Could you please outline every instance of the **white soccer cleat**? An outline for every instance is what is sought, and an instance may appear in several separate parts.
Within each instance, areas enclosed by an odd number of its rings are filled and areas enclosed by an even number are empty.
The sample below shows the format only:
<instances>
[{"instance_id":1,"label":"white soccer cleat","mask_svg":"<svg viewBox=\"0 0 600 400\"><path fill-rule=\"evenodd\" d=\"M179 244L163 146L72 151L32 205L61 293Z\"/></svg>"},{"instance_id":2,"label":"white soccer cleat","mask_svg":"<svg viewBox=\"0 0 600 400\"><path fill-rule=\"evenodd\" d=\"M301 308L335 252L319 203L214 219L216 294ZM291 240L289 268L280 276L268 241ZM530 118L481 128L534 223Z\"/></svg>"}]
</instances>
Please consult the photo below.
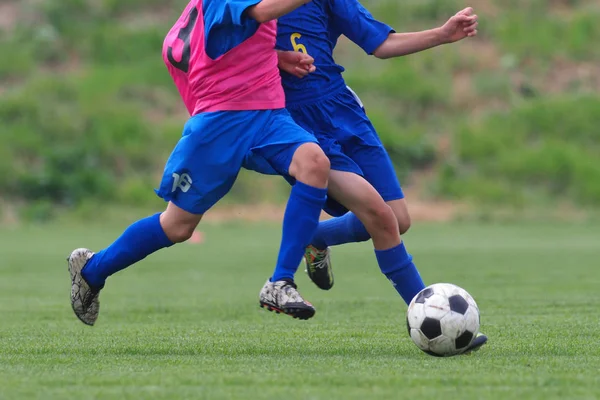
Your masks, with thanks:
<instances>
[{"instance_id":1,"label":"white soccer cleat","mask_svg":"<svg viewBox=\"0 0 600 400\"><path fill-rule=\"evenodd\" d=\"M297 287L293 281L289 280L282 280L274 282L267 280L260 293L260 306L276 313L283 313L299 319L306 320L314 316L315 309L310 302L304 300L297 290Z\"/></svg>"},{"instance_id":2,"label":"white soccer cleat","mask_svg":"<svg viewBox=\"0 0 600 400\"><path fill-rule=\"evenodd\" d=\"M83 277L81 272L88 261L95 253L85 248L80 248L73 251L68 258L68 268L71 278L71 304L76 316L84 323L91 326L96 322L99 312L99 290L90 287Z\"/></svg>"}]
</instances>

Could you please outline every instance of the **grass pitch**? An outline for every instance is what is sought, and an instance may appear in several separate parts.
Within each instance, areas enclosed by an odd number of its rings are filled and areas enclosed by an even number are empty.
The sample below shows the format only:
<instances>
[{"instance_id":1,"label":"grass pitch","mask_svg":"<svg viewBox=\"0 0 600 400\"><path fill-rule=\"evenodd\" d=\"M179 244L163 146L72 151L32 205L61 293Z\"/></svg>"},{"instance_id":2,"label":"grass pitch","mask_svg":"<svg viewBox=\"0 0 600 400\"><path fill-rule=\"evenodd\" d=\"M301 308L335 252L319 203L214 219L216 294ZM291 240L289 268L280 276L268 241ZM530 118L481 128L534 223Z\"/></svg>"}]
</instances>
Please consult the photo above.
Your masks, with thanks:
<instances>
[{"instance_id":1,"label":"grass pitch","mask_svg":"<svg viewBox=\"0 0 600 400\"><path fill-rule=\"evenodd\" d=\"M475 297L482 311L482 331L491 337L489 345L475 355L443 359L428 357L414 346L405 332L405 305L378 269L369 243L336 247L333 257L337 283L330 292L319 291L302 272L296 278L302 293L318 308L314 319L302 322L258 308L258 293L272 269L279 239L278 225L234 225L202 226L207 240L201 245L183 244L161 252L109 280L101 299L101 314L96 327L89 328L77 321L69 306L69 282L65 258L74 247L87 246L96 249L107 245L124 227L92 227L51 225L18 229L0 228L0 398L5 399L352 399L508 399L594 399L600 397L600 321L600 226L506 225L416 225L405 240L427 283L450 282L463 286Z\"/></svg>"}]
</instances>

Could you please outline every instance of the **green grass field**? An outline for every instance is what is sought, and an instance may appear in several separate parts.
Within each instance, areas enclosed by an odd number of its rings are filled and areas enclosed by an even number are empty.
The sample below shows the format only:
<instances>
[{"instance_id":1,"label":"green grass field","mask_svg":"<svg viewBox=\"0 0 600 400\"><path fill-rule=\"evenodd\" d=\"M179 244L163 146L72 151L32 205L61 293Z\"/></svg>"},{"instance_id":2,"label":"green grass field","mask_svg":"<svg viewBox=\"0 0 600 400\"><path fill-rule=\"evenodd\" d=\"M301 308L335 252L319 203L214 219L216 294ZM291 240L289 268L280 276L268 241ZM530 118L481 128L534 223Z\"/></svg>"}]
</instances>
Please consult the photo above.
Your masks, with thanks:
<instances>
[{"instance_id":1,"label":"green grass field","mask_svg":"<svg viewBox=\"0 0 600 400\"><path fill-rule=\"evenodd\" d=\"M258 292L272 268L279 237L278 225L235 225L205 226L206 242L200 245L183 244L162 252L111 279L101 297L102 308L97 327L89 328L78 322L69 307L69 284L65 257L75 246L103 247L120 231L120 227L52 225L24 228L0 227L0 398L5 399L346 399L443 399L595 399L600 397L600 323L597 315L600 305L600 225L437 225L417 224L405 239L427 283L450 281L466 288L477 300L482 312L482 330L491 337L488 347L473 355L441 360L420 353L407 336L404 322L405 306L378 269L368 243L337 248L334 254L336 285L330 292L320 292L302 272L297 279L301 291L318 309L311 321L299 321L258 308Z\"/></svg>"}]
</instances>

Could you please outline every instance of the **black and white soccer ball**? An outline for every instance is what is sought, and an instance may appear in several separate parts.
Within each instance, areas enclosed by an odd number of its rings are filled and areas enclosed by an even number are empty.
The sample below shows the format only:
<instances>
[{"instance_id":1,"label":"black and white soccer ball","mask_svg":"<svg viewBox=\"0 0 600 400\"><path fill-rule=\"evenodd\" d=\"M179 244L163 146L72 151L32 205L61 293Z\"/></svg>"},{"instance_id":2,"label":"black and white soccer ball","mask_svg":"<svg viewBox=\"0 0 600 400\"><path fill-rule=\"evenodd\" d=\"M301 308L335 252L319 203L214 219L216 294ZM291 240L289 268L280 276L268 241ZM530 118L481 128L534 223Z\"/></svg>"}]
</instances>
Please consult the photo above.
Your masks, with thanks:
<instances>
[{"instance_id":1,"label":"black and white soccer ball","mask_svg":"<svg viewBox=\"0 0 600 400\"><path fill-rule=\"evenodd\" d=\"M444 357L452 356L464 352L471 343L479 331L480 317L478 306L472 296L463 289L455 285L447 283L438 283L427 287L417 294L410 303L407 313L407 324L409 335L417 346L426 353L433 356Z\"/></svg>"}]
</instances>

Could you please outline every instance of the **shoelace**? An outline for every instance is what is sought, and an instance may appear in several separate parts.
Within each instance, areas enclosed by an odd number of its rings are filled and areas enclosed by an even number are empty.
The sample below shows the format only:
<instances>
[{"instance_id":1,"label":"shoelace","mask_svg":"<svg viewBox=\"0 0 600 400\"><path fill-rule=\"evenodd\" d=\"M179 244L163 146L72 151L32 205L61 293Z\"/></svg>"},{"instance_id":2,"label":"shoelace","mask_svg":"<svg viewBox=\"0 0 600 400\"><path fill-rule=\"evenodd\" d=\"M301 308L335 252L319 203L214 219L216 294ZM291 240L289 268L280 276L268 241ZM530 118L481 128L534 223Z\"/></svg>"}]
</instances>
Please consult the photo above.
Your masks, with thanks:
<instances>
[{"instance_id":1,"label":"shoelace","mask_svg":"<svg viewBox=\"0 0 600 400\"><path fill-rule=\"evenodd\" d=\"M325 251L324 254L321 258L319 258L315 257L314 267L319 269L323 269L326 268L327 264L328 259L329 261L329 256ZM319 256L321 255L320 253Z\"/></svg>"},{"instance_id":2,"label":"shoelace","mask_svg":"<svg viewBox=\"0 0 600 400\"><path fill-rule=\"evenodd\" d=\"M281 292L284 292L292 302L301 302L305 301L303 299L297 290L297 286L294 282L285 281L285 282L281 287Z\"/></svg>"},{"instance_id":3,"label":"shoelace","mask_svg":"<svg viewBox=\"0 0 600 400\"><path fill-rule=\"evenodd\" d=\"M292 281L285 279L287 280L282 280L282 282L286 282L285 283L281 285L281 289L286 288L284 287L289 286L295 289L297 289L297 285Z\"/></svg>"}]
</instances>

